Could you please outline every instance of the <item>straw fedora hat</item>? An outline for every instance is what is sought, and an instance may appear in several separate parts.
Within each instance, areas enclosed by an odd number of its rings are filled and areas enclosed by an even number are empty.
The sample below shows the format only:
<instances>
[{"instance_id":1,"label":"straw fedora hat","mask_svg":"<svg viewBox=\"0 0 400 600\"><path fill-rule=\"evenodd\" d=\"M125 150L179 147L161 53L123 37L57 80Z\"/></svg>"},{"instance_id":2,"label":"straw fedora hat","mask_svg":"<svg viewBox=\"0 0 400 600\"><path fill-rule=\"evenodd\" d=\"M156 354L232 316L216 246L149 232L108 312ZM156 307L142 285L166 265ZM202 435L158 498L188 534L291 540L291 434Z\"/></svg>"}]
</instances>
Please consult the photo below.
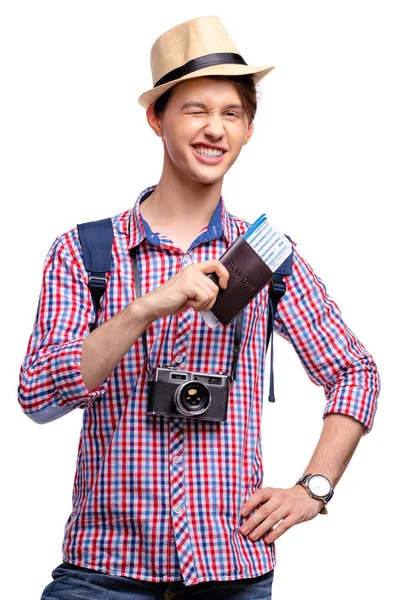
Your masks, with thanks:
<instances>
[{"instance_id":1,"label":"straw fedora hat","mask_svg":"<svg viewBox=\"0 0 400 600\"><path fill-rule=\"evenodd\" d=\"M182 81L197 77L212 75L224 75L233 76L253 74L256 84L275 67L273 66L248 66L230 38L218 17L211 16L196 18L175 26L160 36L153 45L151 51L151 66L153 82L153 88L140 96L138 101L140 105L146 108L171 87Z\"/></svg>"}]
</instances>

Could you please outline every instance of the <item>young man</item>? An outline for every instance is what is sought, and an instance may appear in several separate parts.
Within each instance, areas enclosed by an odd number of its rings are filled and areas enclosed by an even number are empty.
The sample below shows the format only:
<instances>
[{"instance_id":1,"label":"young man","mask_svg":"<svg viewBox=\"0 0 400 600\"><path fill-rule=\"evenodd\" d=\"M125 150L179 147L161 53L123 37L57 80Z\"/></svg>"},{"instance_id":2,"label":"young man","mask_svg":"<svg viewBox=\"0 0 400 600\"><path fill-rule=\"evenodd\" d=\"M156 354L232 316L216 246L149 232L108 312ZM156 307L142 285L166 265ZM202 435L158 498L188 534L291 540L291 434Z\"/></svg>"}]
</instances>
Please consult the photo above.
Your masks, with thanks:
<instances>
[{"instance_id":1,"label":"young man","mask_svg":"<svg viewBox=\"0 0 400 600\"><path fill-rule=\"evenodd\" d=\"M223 178L253 134L256 101L255 84L273 68L247 66L217 17L202 17L174 27L158 39L152 48L153 89L140 96L149 124L164 146L164 164L159 184L142 191L133 209L113 218L113 263L96 330L90 331L95 319L77 228L56 239L46 261L37 319L22 369L19 398L24 411L37 422L49 421L74 408L84 408L72 512L66 526L62 564L52 572L54 581L45 589L42 599L85 598L168 598L179 597L270 598L275 560L274 541L293 525L313 518L323 512L362 435L372 427L380 383L374 360L342 320L339 310L307 263L294 248L293 269L275 319L274 329L293 344L312 381L323 386L327 397L322 434L304 475L295 473L291 489L262 488L263 473L260 430L268 312L268 288L264 288L243 311L242 340L235 380L229 391L227 420L218 422L174 416L148 414L148 369L160 365L174 367L177 371L230 374L236 323L210 330L198 312L212 308L220 288L206 275L215 271L221 288L229 286L229 272L217 259L249 225L227 213L221 194Z\"/></svg>"}]
</instances>

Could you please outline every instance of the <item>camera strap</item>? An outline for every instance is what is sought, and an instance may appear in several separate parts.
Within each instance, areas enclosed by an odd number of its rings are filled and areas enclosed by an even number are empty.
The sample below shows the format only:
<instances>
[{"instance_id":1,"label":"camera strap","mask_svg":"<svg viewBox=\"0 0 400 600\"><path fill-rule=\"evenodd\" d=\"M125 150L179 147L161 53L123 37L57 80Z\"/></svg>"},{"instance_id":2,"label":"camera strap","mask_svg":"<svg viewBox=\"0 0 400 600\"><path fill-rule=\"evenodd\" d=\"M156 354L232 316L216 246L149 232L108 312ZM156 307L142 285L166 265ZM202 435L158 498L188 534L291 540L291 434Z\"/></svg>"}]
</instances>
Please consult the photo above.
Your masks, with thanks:
<instances>
[{"instance_id":1,"label":"camera strap","mask_svg":"<svg viewBox=\"0 0 400 600\"><path fill-rule=\"evenodd\" d=\"M230 384L230 388L233 386L236 376L237 363L241 347L243 315L243 311L241 311L235 319L234 342L233 358L231 365L231 371L229 376ZM139 298L142 294L138 265L136 253L136 248L131 249L131 257L134 275L135 297ZM146 369L149 374L151 372L150 359L148 349L146 330L143 331L142 336L145 355L146 365Z\"/></svg>"},{"instance_id":2,"label":"camera strap","mask_svg":"<svg viewBox=\"0 0 400 600\"><path fill-rule=\"evenodd\" d=\"M142 296L142 292L141 288L140 279L137 260L136 251L136 247L131 250L131 257L133 269L134 277L135 294L135 298L138 298ZM150 374L151 370L150 360L147 341L146 330L144 330L141 337L142 337L145 355L147 373Z\"/></svg>"}]
</instances>

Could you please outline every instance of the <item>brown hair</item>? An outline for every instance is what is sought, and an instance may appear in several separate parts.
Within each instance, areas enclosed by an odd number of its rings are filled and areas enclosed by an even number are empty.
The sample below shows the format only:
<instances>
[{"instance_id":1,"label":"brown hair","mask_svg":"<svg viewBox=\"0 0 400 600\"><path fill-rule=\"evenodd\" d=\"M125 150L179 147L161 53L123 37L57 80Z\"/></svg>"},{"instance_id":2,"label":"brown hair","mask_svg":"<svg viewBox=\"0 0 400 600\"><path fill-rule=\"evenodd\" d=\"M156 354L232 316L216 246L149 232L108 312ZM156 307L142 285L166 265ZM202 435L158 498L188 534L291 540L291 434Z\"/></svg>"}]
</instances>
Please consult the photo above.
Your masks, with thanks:
<instances>
[{"instance_id":1,"label":"brown hair","mask_svg":"<svg viewBox=\"0 0 400 600\"><path fill-rule=\"evenodd\" d=\"M252 75L231 76L219 75L210 75L213 79L232 82L240 97L250 124L254 119L257 108L257 92L255 83ZM165 92L155 101L154 108L155 114L159 116L163 114L172 95L175 85Z\"/></svg>"}]
</instances>

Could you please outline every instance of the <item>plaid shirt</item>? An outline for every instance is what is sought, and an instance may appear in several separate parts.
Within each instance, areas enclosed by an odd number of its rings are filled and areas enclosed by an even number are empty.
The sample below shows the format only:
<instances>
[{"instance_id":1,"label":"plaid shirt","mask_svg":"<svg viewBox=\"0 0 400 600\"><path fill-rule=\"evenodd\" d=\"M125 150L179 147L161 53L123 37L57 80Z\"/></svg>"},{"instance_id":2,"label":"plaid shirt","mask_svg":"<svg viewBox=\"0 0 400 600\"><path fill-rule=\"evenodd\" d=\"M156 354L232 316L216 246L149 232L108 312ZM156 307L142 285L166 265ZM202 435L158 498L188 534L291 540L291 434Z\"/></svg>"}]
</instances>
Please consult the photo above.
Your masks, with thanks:
<instances>
[{"instance_id":1,"label":"plaid shirt","mask_svg":"<svg viewBox=\"0 0 400 600\"><path fill-rule=\"evenodd\" d=\"M240 515L241 504L263 485L261 426L269 287L264 288L244 310L242 344L235 383L229 393L227 421L217 422L147 415L147 379L142 338L136 342L106 381L90 394L85 387L80 370L81 346L95 318L76 227L55 240L47 256L37 317L20 376L19 401L26 415L43 422L75 407L84 408L71 515L66 523L62 560L110 574L161 582L182 579L187 586L210 580L225 581L259 576L275 567L275 549L262 538L254 542L238 531L244 520ZM287 279L287 292L278 306L274 329L293 345L311 381L323 387L327 401L324 412L350 415L371 429L379 390L379 379L374 360L342 320L338 307L326 293L324 284L294 248L293 275ZM156 187L144 190L132 209L114 217L113 267L103 301L99 324L125 308L134 298L133 275L129 249L136 246L143 295L163 283L188 264L220 257L239 233L244 233L249 224L227 213L222 197L210 222L185 254L164 236L152 232L139 213L139 205ZM229 373L232 357L234 324L210 330L197 312L189 310L179 315L158 319L148 327L147 336L152 366L162 364L192 371Z\"/></svg>"}]
</instances>

